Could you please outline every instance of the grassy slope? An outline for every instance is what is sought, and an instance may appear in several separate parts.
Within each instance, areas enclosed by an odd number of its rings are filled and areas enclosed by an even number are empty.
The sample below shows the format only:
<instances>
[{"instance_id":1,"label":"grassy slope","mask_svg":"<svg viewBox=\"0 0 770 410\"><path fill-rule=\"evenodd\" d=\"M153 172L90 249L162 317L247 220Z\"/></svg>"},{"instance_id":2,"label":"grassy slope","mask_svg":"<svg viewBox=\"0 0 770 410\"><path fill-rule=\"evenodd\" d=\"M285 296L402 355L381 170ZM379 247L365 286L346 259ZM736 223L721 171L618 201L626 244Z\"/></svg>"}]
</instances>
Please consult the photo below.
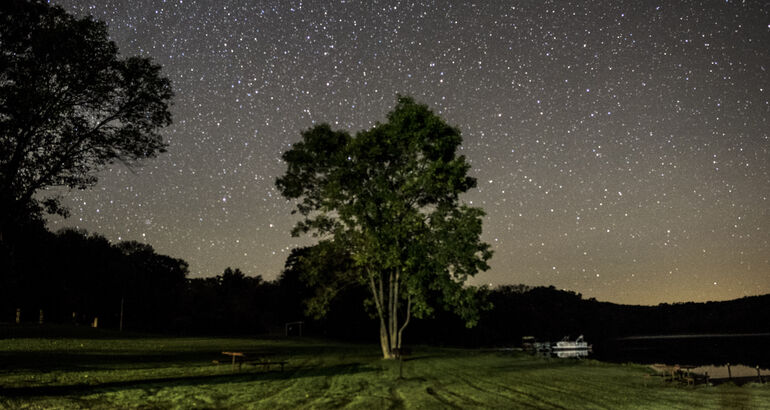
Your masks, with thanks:
<instances>
[{"instance_id":1,"label":"grassy slope","mask_svg":"<svg viewBox=\"0 0 770 410\"><path fill-rule=\"evenodd\" d=\"M399 379L399 362L380 360L378 346L349 345L308 339L276 340L196 338L42 338L0 339L0 408L129 408L133 407L170 408L216 407L255 408L409 408L693 408L770 408L770 386L757 384L738 387L732 385L687 387L668 383L657 377L644 379L648 369L644 366L607 364L589 360L542 359L523 354L432 348L416 348L413 357L404 362L403 379ZM230 350L288 360L289 364L284 372L247 368L234 373L227 364L212 365L212 359L226 360L219 352Z\"/></svg>"}]
</instances>

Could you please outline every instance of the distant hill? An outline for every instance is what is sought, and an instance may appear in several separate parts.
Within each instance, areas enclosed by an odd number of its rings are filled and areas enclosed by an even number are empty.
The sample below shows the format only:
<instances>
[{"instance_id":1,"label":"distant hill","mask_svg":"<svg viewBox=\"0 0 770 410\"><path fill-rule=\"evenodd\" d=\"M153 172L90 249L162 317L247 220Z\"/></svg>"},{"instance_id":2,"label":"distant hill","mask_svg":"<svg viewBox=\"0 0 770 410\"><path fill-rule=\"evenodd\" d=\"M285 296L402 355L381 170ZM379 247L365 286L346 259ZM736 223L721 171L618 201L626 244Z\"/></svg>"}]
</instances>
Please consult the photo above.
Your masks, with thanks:
<instances>
[{"instance_id":1,"label":"distant hill","mask_svg":"<svg viewBox=\"0 0 770 410\"><path fill-rule=\"evenodd\" d=\"M477 327L466 330L459 321L448 314L439 314L435 319L422 321L409 329L415 338L428 343L449 344L459 344L467 346L489 346L518 344L523 336L533 336L542 340L559 340L565 336L575 337L583 333L588 340L607 340L620 337L646 335L728 333L770 333L770 295L753 296L727 301L699 303L692 302L646 306L622 305L582 298L580 294L551 287L529 287L524 284L496 288L489 293L488 298L494 305L493 309L484 313Z\"/></svg>"}]
</instances>

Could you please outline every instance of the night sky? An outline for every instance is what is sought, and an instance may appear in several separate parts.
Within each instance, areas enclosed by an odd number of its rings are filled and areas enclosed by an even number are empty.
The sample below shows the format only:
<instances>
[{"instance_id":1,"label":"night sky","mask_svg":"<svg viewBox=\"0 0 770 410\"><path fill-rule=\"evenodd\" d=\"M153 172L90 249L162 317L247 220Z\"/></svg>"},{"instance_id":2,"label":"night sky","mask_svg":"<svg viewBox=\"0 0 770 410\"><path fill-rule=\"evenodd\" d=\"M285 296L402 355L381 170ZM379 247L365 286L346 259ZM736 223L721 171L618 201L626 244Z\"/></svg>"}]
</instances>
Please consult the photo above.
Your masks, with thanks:
<instances>
[{"instance_id":1,"label":"night sky","mask_svg":"<svg viewBox=\"0 0 770 410\"><path fill-rule=\"evenodd\" d=\"M322 121L354 133L384 119L399 94L411 95L461 130L464 140L461 154L468 156L479 186L462 199L487 211L483 238L496 250L489 269L471 283L551 285L607 301L637 304L728 299L770 292L770 75L770 6L764 1L528 1L332 1L92 1L53 1L79 16L89 14L106 22L123 55L146 55L161 65L175 87L174 124L162 132L170 145L168 152L130 171L121 164L105 168L96 187L86 191L62 191L73 215L67 220L50 218L50 229L74 226L105 235L110 241L137 240L150 244L159 252L189 261L192 277L218 275L228 266L269 279L277 278L291 249L313 242L290 237L292 205L278 194L273 181L286 170L279 156L300 138L300 132Z\"/></svg>"}]
</instances>

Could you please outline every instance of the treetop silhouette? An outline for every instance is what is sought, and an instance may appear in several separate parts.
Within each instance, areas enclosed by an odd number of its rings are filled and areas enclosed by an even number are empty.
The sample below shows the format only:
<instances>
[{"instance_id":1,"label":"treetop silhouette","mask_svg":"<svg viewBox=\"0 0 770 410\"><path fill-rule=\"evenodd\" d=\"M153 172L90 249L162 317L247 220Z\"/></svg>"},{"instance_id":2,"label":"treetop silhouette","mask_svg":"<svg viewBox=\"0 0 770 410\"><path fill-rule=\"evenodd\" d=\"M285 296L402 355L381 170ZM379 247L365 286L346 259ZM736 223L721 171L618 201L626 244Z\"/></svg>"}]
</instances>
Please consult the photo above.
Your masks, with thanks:
<instances>
[{"instance_id":1,"label":"treetop silhouette","mask_svg":"<svg viewBox=\"0 0 770 410\"><path fill-rule=\"evenodd\" d=\"M94 172L107 163L119 161L130 165L140 159L153 157L165 150L166 146L158 129L171 124L170 101L173 95L170 80L161 75L161 67L145 57L120 58L116 45L109 40L106 25L89 17L77 18L68 14L60 7L41 1L7 0L0 5L0 201L1 213L0 236L7 224L25 218L40 216L43 211L67 214L56 198L37 199L35 194L46 187L61 186L86 189L97 181Z\"/></svg>"}]
</instances>

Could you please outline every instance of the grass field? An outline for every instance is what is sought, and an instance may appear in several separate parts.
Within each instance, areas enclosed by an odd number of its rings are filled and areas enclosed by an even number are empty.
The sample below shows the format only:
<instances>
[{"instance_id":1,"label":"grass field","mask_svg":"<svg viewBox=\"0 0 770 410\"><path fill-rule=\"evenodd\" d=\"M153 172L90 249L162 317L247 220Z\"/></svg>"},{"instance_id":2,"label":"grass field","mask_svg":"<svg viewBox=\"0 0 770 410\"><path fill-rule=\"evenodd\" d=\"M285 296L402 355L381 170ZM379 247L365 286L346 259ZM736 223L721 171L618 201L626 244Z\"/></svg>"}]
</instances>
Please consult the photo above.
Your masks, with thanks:
<instances>
[{"instance_id":1,"label":"grass field","mask_svg":"<svg viewBox=\"0 0 770 410\"><path fill-rule=\"evenodd\" d=\"M517 352L483 351L415 346L412 356L403 363L403 377L399 378L399 361L382 361L377 345L354 345L310 339L178 338L127 336L91 329L57 332L58 337L46 337L51 331L23 332L17 335L11 326L0 333L0 408L344 408L609 408L730 408L770 409L770 385L750 384L740 387L729 384L714 386L688 386L666 382L660 377L643 377L652 371L645 366L608 364L590 360L544 359ZM246 366L234 372L222 351L244 351L250 358L259 356L288 361L285 370Z\"/></svg>"}]
</instances>

